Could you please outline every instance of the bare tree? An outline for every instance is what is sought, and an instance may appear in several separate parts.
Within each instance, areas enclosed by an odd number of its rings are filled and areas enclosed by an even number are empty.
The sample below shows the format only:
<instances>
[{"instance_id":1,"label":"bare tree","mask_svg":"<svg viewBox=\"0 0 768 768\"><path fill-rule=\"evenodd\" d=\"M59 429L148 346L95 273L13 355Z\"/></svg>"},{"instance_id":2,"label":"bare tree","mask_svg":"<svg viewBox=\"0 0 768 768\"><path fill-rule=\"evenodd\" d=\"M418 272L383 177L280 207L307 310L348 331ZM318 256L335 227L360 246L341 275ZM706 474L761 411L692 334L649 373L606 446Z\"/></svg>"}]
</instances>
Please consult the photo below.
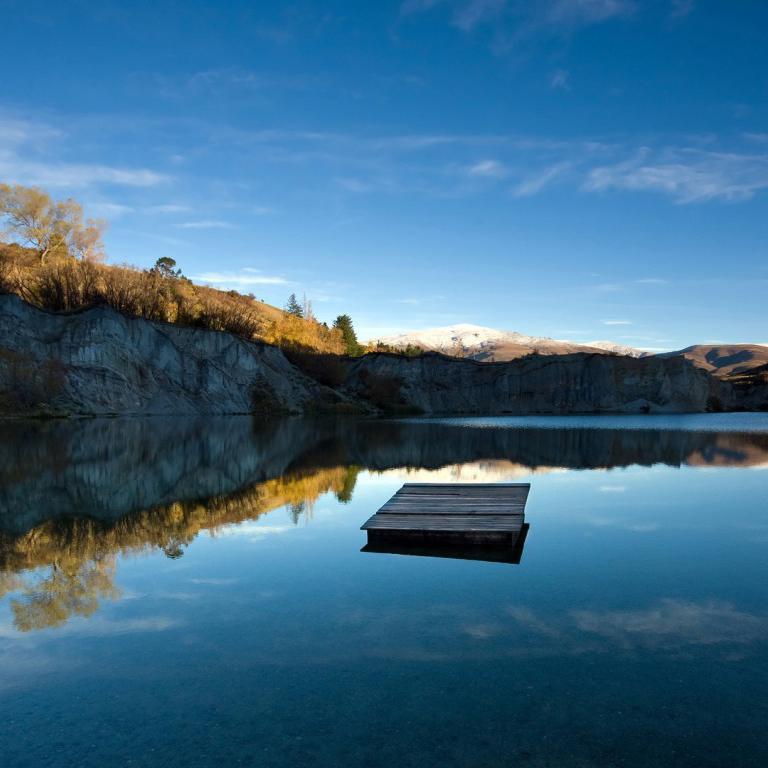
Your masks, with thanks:
<instances>
[{"instance_id":1,"label":"bare tree","mask_svg":"<svg viewBox=\"0 0 768 768\"><path fill-rule=\"evenodd\" d=\"M303 295L303 306L302 304L303 317L308 320L314 321L316 319L314 314L311 299L310 301L307 297L305 292Z\"/></svg>"}]
</instances>

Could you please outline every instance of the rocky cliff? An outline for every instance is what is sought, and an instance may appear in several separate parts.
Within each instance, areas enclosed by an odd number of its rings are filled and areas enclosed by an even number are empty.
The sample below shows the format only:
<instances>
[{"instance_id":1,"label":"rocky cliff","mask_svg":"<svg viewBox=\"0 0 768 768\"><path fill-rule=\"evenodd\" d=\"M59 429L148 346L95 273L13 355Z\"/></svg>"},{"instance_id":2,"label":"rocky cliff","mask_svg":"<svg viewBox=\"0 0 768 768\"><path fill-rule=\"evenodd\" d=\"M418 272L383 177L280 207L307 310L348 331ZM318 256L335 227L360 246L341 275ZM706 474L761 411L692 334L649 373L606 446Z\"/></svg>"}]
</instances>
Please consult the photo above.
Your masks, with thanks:
<instances>
[{"instance_id":1,"label":"rocky cliff","mask_svg":"<svg viewBox=\"0 0 768 768\"><path fill-rule=\"evenodd\" d=\"M303 413L333 409L382 412L494 414L517 413L691 412L737 407L733 388L682 358L632 358L601 354L533 356L502 363L481 363L431 354L415 358L376 353L357 359L316 357L310 365L297 358L298 368L277 347L249 342L231 334L152 322L124 316L102 305L76 314L57 314L39 311L11 295L0 296L0 414L164 414Z\"/></svg>"},{"instance_id":2,"label":"rocky cliff","mask_svg":"<svg viewBox=\"0 0 768 768\"><path fill-rule=\"evenodd\" d=\"M338 395L306 376L288 362L279 348L248 342L232 334L183 327L124 316L103 305L70 315L43 312L8 294L0 298L0 410L7 413L46 412L54 414L211 414L301 412L340 400Z\"/></svg>"},{"instance_id":3,"label":"rocky cliff","mask_svg":"<svg viewBox=\"0 0 768 768\"><path fill-rule=\"evenodd\" d=\"M346 391L380 405L426 413L510 414L514 413L675 412L705 411L728 398L728 390L706 372L683 359L635 358L582 353L556 356L532 356L502 363L483 363L449 358L435 354L406 358L385 354L368 355L354 363L345 382Z\"/></svg>"}]
</instances>

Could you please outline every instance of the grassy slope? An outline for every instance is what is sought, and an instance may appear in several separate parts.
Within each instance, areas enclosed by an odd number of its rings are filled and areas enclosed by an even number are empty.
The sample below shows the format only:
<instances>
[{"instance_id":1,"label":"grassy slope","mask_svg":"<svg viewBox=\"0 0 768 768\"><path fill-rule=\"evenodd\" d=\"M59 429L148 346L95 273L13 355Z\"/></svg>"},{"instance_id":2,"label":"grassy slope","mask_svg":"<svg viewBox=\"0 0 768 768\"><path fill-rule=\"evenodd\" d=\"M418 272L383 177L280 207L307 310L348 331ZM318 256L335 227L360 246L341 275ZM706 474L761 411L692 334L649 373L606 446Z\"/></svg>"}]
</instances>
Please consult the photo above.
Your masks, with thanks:
<instances>
[{"instance_id":1,"label":"grassy slope","mask_svg":"<svg viewBox=\"0 0 768 768\"><path fill-rule=\"evenodd\" d=\"M663 356L674 356L681 355L694 362L697 366L709 371L719 378L723 378L743 373L764 365L768 364L768 347L754 344L709 345L703 345L692 346L674 353L667 353Z\"/></svg>"},{"instance_id":2,"label":"grassy slope","mask_svg":"<svg viewBox=\"0 0 768 768\"><path fill-rule=\"evenodd\" d=\"M41 264L34 251L14 245L0 245L0 292L14 293L32 305L51 311L75 311L100 303L105 303L122 313L154 320L235 333L247 339L278 345L284 348L336 354L343 354L344 348L341 333L318 322L295 317L275 307L234 291L224 291L206 286L196 285L184 278L163 277L159 274L126 266L96 264L68 259Z\"/></svg>"}]
</instances>

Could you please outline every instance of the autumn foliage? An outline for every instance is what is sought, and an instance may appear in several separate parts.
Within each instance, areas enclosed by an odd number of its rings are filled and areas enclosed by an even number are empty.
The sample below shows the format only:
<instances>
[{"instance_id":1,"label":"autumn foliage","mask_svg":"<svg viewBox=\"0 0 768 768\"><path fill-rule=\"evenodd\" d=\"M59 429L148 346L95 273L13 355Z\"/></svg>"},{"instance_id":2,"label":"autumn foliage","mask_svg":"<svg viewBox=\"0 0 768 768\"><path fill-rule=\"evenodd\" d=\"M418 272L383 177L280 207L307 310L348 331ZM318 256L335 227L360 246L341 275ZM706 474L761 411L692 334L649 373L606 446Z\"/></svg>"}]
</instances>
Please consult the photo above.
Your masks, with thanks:
<instances>
[{"instance_id":1,"label":"autumn foliage","mask_svg":"<svg viewBox=\"0 0 768 768\"><path fill-rule=\"evenodd\" d=\"M122 594L114 582L116 558L160 548L172 560L183 556L186 546L205 530L215 534L222 527L256 519L274 509L287 506L295 524L301 516L311 517L315 500L325 492L333 492L342 503L351 500L358 471L355 467L334 466L324 469L292 473L257 484L232 495L192 501L179 501L147 510L136 511L115 521L106 522L90 518L69 518L49 520L26 533L15 536L0 530L0 596L16 595L9 600L15 627L24 632L62 625L74 616L89 616L98 610L101 600L117 600Z\"/></svg>"}]
</instances>

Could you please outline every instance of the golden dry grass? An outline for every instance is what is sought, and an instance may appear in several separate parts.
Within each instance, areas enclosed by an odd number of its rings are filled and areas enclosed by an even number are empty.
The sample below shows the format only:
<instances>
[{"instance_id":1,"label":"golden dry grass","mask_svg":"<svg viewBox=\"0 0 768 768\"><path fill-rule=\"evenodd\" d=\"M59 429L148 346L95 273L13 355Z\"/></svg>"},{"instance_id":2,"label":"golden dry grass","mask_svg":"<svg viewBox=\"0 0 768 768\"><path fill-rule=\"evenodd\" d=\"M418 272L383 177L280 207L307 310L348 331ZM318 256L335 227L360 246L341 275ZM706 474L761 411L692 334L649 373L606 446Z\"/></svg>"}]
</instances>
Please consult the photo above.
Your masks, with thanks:
<instances>
[{"instance_id":1,"label":"golden dry grass","mask_svg":"<svg viewBox=\"0 0 768 768\"><path fill-rule=\"evenodd\" d=\"M105 304L122 313L150 320L234 333L248 340L269 343L285 348L342 355L344 346L340 331L313 320L296 317L244 294L197 285L182 277L170 277L155 270L142 270L126 265L114 266L64 257L41 262L34 251L12 244L0 246L0 292L15 294L35 307L54 312L78 311L99 304Z\"/></svg>"}]
</instances>

